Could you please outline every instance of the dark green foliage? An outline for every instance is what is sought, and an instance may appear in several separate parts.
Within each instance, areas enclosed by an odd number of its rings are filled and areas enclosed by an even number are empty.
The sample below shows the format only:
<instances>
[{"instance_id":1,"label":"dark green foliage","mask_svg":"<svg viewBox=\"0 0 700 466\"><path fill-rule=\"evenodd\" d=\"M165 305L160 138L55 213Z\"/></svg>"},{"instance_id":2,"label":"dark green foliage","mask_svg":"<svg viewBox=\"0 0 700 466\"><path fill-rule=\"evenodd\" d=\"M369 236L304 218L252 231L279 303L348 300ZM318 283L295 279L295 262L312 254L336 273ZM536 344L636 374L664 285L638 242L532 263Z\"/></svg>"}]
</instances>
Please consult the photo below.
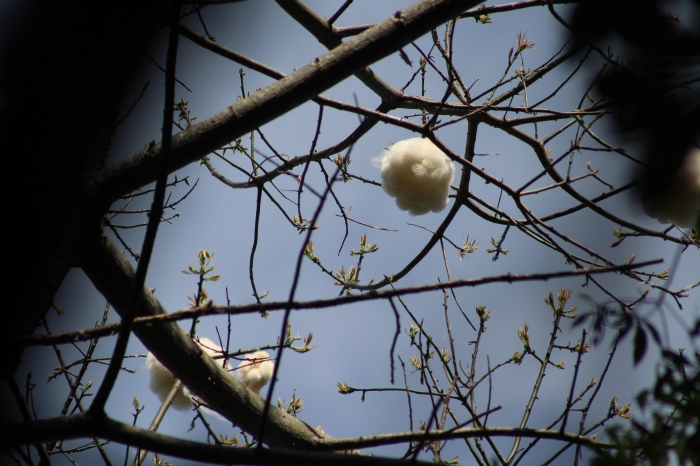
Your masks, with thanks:
<instances>
[{"instance_id":1,"label":"dark green foliage","mask_svg":"<svg viewBox=\"0 0 700 466\"><path fill-rule=\"evenodd\" d=\"M619 466L645 464L662 466L668 464L700 464L700 354L696 354L688 358L682 351L675 353L664 351L663 362L654 388L642 391L637 399L643 411L645 420L633 419L631 427L624 429L617 427L609 430L611 441L620 447L616 450L602 451L590 464L596 466ZM639 327L636 335L645 333Z\"/></svg>"}]
</instances>

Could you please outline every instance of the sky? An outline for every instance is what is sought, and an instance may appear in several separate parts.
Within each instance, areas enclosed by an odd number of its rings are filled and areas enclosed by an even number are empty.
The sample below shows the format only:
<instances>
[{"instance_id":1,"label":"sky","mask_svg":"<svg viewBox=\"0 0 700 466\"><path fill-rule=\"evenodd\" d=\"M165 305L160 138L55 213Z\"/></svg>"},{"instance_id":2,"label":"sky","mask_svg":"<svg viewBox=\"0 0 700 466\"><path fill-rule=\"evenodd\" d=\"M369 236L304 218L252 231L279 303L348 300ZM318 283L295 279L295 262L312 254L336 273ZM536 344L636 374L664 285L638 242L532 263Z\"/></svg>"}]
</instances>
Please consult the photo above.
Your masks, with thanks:
<instances>
[{"instance_id":1,"label":"sky","mask_svg":"<svg viewBox=\"0 0 700 466\"><path fill-rule=\"evenodd\" d=\"M337 393L338 380L356 388L390 388L390 348L396 328L395 315L386 301L365 304L291 313L292 332L303 337L312 332L314 349L304 355L285 350L273 400L302 396L304 409L299 418L337 438L410 430L406 392ZM180 215L161 225L146 283L169 312L184 309L197 287L196 277L182 273L202 249L213 252L219 281L207 283L208 296L218 304L254 303L248 268L254 236L255 190L232 189L215 180L203 165L193 163L171 175L198 185L171 213ZM413 217L399 209L380 187L354 180L334 185L334 192L353 219L385 230L350 222L347 239L341 249L346 227L333 200L327 201L312 237L315 253L328 270L357 264L348 249L358 249L361 234L380 248L362 261L361 283L398 272L416 255L448 211ZM482 336L476 366L477 374L523 350L517 330L527 323L533 348L543 356L550 337L552 314L542 299L564 287L574 292L570 302L584 312L605 298L599 290L577 278L515 284L496 284L454 290L459 303L472 322L477 323L476 306L484 306L493 313ZM454 47L455 65L474 96L496 83L506 68L508 52L520 32L536 45L523 53L524 69L533 69L550 59L564 44L564 30L543 7L496 15L492 24L480 24L469 18L457 22ZM325 48L271 0L204 8L201 15L218 43L288 74L326 52ZM479 249L462 259L447 242L444 253L452 280L496 275L570 270L561 257L515 230L510 231L503 246L510 252L496 261L486 251L504 232L463 208L445 235L459 245L465 237L478 240ZM585 210L550 223L560 232L615 261L663 259L652 271L674 268L664 287L676 290L698 281L700 252L689 249L678 259L678 245L648 238L629 238L612 250L614 224ZM184 98L196 123L234 103L241 93L240 67L181 38L178 54L177 77L176 101ZM270 291L264 301L284 301L288 297L303 238L267 198L262 202L254 272L258 293ZM147 81L151 83L129 118L117 129L109 163L126 157L160 137L164 74L146 58L128 86L122 112L129 108ZM478 131L476 164L516 188L537 174L539 164L528 147L503 132L482 124ZM491 391L484 385L477 393L478 407L484 410L488 399L501 409L489 417L489 426L518 425L539 367L531 356L520 365L508 364L493 374ZM144 408L135 424L146 429L161 403L149 389L144 345L134 337L130 342L125 366L134 373L121 372L106 408L111 417L131 424L136 396ZM653 382L658 360L656 347L634 368L629 338L620 347L589 416L589 425L604 416L614 395L625 405ZM79 269L73 269L54 300L66 313L49 312L48 322L53 333L94 326L101 319L106 303ZM63 379L46 380L58 364L53 348L30 347L15 379L22 385L32 371L34 404L39 418L50 418L60 412L67 386ZM308 102L260 129L278 152L292 158L309 152L317 124L319 106ZM576 356L559 350L552 360L565 362L565 370L549 369L528 426L545 428L564 409ZM350 173L377 181L380 173L371 163L391 143L416 136L403 129L379 123L352 148ZM661 327L664 341L672 347L690 347L678 321L692 322L700 311L700 291L694 289L679 311L667 297L660 306L642 306L642 312ZM282 313L272 313L266 320L255 314L231 319L231 349L249 349L275 343L280 332ZM449 347L442 292L408 296L403 300L440 347ZM630 180L630 165L624 158L605 152L582 151L572 161L572 173L583 174L589 162L603 180L617 186ZM413 2L356 0L336 23L336 27L378 22ZM305 259L295 297L300 300L332 298L341 290L317 266ZM417 69L420 57L416 48L406 47L412 68L395 54L371 66L373 71L395 87L403 87ZM325 148L346 138L358 124L357 116L326 108L316 148ZM475 334L451 297L448 306L457 359L464 370L470 365ZM396 286L406 287L448 280L439 245ZM395 351L395 387L404 387L399 357L407 364L410 387L425 390L408 360L417 351L404 331L413 322L399 306L401 333ZM576 107L597 68L585 66L546 107L566 111ZM381 101L353 76L325 92L325 96L375 109ZM610 333L583 358L576 393L600 375L610 349ZM205 441L201 422L189 433L193 413L169 410L159 433ZM623 194L600 205L644 227L659 229L661 224L644 216L633 195ZM576 205L567 194L554 189L526 198L526 205L540 216ZM530 103L550 94L574 69L571 62L527 90ZM627 278L610 275L599 279L619 296L633 300L647 287ZM466 121L438 130L438 137L458 155L465 149ZM279 177L275 195L290 217L297 209L282 194L296 201L296 178ZM228 323L225 316L202 318L196 333L217 341L217 330L224 336ZM492 204L499 203L500 190L473 176L470 190ZM568 150L576 129L571 127L547 145L555 157ZM429 416L431 407L427 399L413 396L413 429ZM244 68L245 93L270 85L271 79ZM426 74L426 95L440 100L445 87L435 72ZM119 230L133 251L140 250L145 227ZM608 190L604 184L589 178L574 185L590 198ZM318 15L329 18L343 1L307 1ZM165 61L165 33L156 32L150 55L162 66ZM544 461L560 445L544 442L532 451L527 463ZM558 344L577 343L583 329L565 322ZM449 442L442 457L471 460L463 443ZM241 433L216 415L207 416L214 430L230 437ZM318 202L309 188L302 196L302 217L311 217ZM307 182L321 192L325 183L317 165L310 165ZM232 180L245 181L240 173L213 157L216 168ZM76 360L87 342L61 347L65 360ZM113 222L124 226L145 222L144 215L119 215ZM101 339L96 355L109 358L115 337ZM98 385L106 365L92 364L86 379ZM613 144L622 144L604 121L595 130ZM405 445L372 449L373 454L403 455ZM108 450L116 463L122 463L126 447L110 444ZM128 209L147 208L150 201L145 195L130 202ZM272 153L256 134L254 144L259 157ZM563 125L563 121L539 125L540 134L550 133ZM173 200L183 196L189 188L181 184L171 190ZM420 95L420 74L405 92ZM415 41L424 51L430 49L430 35ZM507 453L513 441L498 438L495 443ZM571 464L573 451L569 451L553 464ZM199 31L203 30L195 15L184 21ZM237 153L233 161L248 168L251 163ZM411 110L396 110L393 116L411 116ZM523 97L518 95L510 105L523 106ZM184 465L186 461L168 457L173 464ZM573 416L570 427L578 426L579 416ZM659 292L651 291L649 298L659 300ZM119 320L112 310L108 322ZM546 178L532 186L547 186ZM503 205L515 212L504 196ZM443 70L437 51L432 53ZM437 374L446 389L444 374ZM240 143L249 147L249 136Z\"/></svg>"}]
</instances>

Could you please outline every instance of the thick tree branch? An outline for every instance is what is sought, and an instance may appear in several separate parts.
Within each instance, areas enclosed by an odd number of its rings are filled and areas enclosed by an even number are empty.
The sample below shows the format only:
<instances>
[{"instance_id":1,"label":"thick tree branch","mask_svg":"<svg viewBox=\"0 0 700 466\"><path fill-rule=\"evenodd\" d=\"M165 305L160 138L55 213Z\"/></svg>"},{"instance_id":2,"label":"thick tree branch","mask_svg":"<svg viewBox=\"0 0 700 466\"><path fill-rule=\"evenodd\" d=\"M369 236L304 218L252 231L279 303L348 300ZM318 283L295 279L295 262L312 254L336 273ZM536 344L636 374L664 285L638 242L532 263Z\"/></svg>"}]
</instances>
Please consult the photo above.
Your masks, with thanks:
<instances>
[{"instance_id":1,"label":"thick tree branch","mask_svg":"<svg viewBox=\"0 0 700 466\"><path fill-rule=\"evenodd\" d=\"M96 435L128 445L164 454L200 462L227 464L275 465L306 465L369 466L412 465L427 466L433 463L420 462L409 462L400 459L310 451L283 449L236 448L206 444L167 436L118 422L109 418L90 416L85 412L65 418L58 418L37 421L29 424L13 424L0 442L0 446L26 443L30 439L43 439L47 440L89 437Z\"/></svg>"},{"instance_id":2,"label":"thick tree branch","mask_svg":"<svg viewBox=\"0 0 700 466\"><path fill-rule=\"evenodd\" d=\"M474 0L430 0L421 2L396 13L390 18L336 48L288 76L182 132L173 137L170 170L177 170L278 117L323 92L362 68L394 52L454 16L479 3ZM94 174L84 180L87 195L99 197L108 203L127 193L155 180L157 156L161 149L160 144L152 143L149 147Z\"/></svg>"},{"instance_id":3,"label":"thick tree branch","mask_svg":"<svg viewBox=\"0 0 700 466\"><path fill-rule=\"evenodd\" d=\"M161 453L199 461L252 464L316 464L381 465L406 464L405 460L354 455L347 455L279 449L272 450L235 448L211 445L171 437L151 432L106 418L91 416L85 412L68 417L36 421L29 424L13 424L2 442L10 445L25 443L29 441L49 441L57 439L69 439L97 435L104 438ZM437 430L428 432L420 431L405 432L335 440L328 443L327 449L344 450L356 447L371 447L423 440L440 440L486 436L495 437L519 437L559 440L596 449L616 448L612 444L581 435L561 432L557 430L499 427L483 427ZM427 464L422 462L412 462L409 464Z\"/></svg>"},{"instance_id":4,"label":"thick tree branch","mask_svg":"<svg viewBox=\"0 0 700 466\"><path fill-rule=\"evenodd\" d=\"M174 321L152 326L140 326L134 329L134 333L165 366L192 391L218 412L247 432L256 435L260 429L264 404L262 398L245 387L203 352L195 342ZM123 291L131 288L135 271L111 240L104 237L102 250L84 263L83 269L95 286L110 302L121 316L126 308L128 295ZM296 418L273 406L269 411L266 436L267 444L291 448L314 448L324 441L326 437ZM143 286L140 299L141 305L137 312L137 316L158 316L166 312L150 291Z\"/></svg>"},{"instance_id":5,"label":"thick tree branch","mask_svg":"<svg viewBox=\"0 0 700 466\"><path fill-rule=\"evenodd\" d=\"M319 16L300 0L275 0L285 11L288 14L306 29L323 45L329 50L332 50L339 46L343 43L342 38L337 32L335 28L325 19ZM402 98L402 92L389 84L376 75L371 69L365 67L358 70L355 75L358 79L381 98L384 103L393 103Z\"/></svg>"}]
</instances>

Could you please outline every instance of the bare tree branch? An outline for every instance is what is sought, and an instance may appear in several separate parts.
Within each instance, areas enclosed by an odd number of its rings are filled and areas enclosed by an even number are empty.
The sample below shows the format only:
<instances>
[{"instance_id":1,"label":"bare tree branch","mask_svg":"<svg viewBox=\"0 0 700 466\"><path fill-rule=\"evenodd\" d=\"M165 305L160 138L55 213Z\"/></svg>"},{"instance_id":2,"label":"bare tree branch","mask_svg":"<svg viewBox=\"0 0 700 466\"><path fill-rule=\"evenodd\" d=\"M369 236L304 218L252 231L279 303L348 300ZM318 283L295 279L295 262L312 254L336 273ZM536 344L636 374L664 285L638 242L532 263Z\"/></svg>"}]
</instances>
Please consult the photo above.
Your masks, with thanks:
<instances>
[{"instance_id":1,"label":"bare tree branch","mask_svg":"<svg viewBox=\"0 0 700 466\"><path fill-rule=\"evenodd\" d=\"M237 306L207 306L166 313L160 311L160 306L142 314L134 320L134 327L149 326L161 322L171 322L210 315L230 314L234 315L277 311L283 310L288 306L295 310L331 308L363 301L384 300L393 297L464 287L473 287L493 283L511 283L533 281L544 281L573 276L585 276L606 273L622 272L663 262L662 259L638 263L534 274L511 274L479 278L456 280L445 283L439 283L381 291L372 291L362 294L310 301L257 303ZM121 323L113 323L102 327L49 335L21 336L15 337L14 341L22 345L47 345L87 340L95 337L113 335L120 329ZM117 293L116 289L110 293Z\"/></svg>"},{"instance_id":2,"label":"bare tree branch","mask_svg":"<svg viewBox=\"0 0 700 466\"><path fill-rule=\"evenodd\" d=\"M479 3L473 0L431 0L418 3L404 10L396 12L393 16L362 34L344 43L288 76L180 133L173 137L170 170L177 170L274 119L318 95L362 68L394 52L454 16ZM161 146L153 142L150 146L102 170L85 180L86 192L102 199L107 203L130 191L154 181L156 172L155 165Z\"/></svg>"},{"instance_id":3,"label":"bare tree branch","mask_svg":"<svg viewBox=\"0 0 700 466\"><path fill-rule=\"evenodd\" d=\"M376 466L405 465L407 461L399 459L368 456L354 454L341 454L286 448L264 449L252 448L248 449L206 444L167 436L121 423L106 417L97 417L82 413L65 418L42 420L29 424L12 425L7 435L3 437L0 446L24 443L29 439L40 439L44 440L80 438L97 435L139 448L201 462L232 464L279 465L359 465ZM433 464L419 461L410 464L425 466Z\"/></svg>"}]
</instances>

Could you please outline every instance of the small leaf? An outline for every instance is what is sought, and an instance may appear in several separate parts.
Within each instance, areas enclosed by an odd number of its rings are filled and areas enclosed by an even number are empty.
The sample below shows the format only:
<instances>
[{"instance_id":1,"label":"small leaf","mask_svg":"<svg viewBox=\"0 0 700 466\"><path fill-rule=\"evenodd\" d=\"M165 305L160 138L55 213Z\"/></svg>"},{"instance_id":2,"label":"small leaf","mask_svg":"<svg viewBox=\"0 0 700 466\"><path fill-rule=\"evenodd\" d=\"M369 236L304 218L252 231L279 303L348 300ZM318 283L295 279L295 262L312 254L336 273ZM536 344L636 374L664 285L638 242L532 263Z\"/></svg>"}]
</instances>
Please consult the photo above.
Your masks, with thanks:
<instances>
[{"instance_id":1,"label":"small leaf","mask_svg":"<svg viewBox=\"0 0 700 466\"><path fill-rule=\"evenodd\" d=\"M651 335L655 342L659 345L661 345L661 339L659 334L657 330L653 325L649 324L646 325Z\"/></svg>"},{"instance_id":2,"label":"small leaf","mask_svg":"<svg viewBox=\"0 0 700 466\"><path fill-rule=\"evenodd\" d=\"M402 60L410 67L412 67L412 62L409 57L403 49L399 49L399 54Z\"/></svg>"},{"instance_id":3,"label":"small leaf","mask_svg":"<svg viewBox=\"0 0 700 466\"><path fill-rule=\"evenodd\" d=\"M647 343L647 337L645 331L639 325L636 331L634 345L634 364L635 366L640 362L644 355L646 351Z\"/></svg>"},{"instance_id":4,"label":"small leaf","mask_svg":"<svg viewBox=\"0 0 700 466\"><path fill-rule=\"evenodd\" d=\"M630 330L631 330L632 326L629 322L626 322L621 324L621 330L618 337L619 341L621 341L626 337ZM602 325L602 321L601 324L599 325Z\"/></svg>"}]
</instances>

